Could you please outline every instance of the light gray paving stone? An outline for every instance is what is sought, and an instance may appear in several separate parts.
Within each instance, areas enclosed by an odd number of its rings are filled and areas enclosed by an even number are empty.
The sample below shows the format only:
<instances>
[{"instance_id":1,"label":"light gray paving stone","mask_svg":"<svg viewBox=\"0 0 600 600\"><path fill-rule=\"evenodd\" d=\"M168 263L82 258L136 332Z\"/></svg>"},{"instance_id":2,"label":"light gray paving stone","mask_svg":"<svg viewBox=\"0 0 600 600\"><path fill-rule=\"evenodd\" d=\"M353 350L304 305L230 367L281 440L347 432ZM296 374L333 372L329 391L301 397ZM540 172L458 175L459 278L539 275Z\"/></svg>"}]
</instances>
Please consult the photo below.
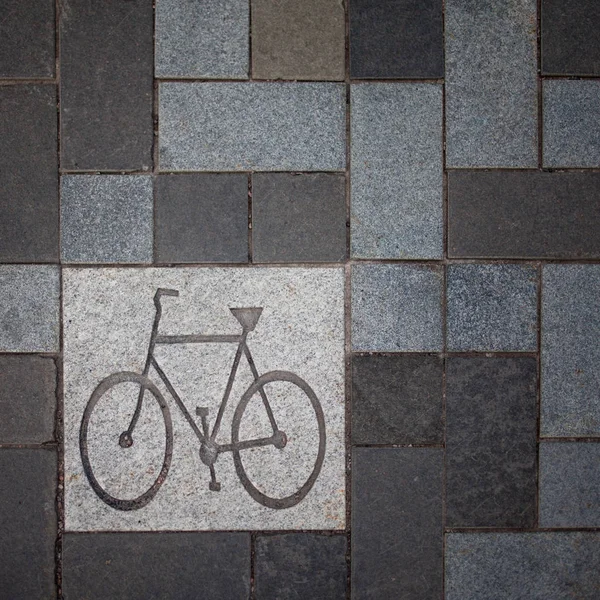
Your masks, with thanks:
<instances>
[{"instance_id":1,"label":"light gray paving stone","mask_svg":"<svg viewBox=\"0 0 600 600\"><path fill-rule=\"evenodd\" d=\"M597 307L600 294L600 265L548 265L543 267L542 288L541 388L541 435L546 436L591 436L600 434L600 372L598 368L600 361L600 312Z\"/></svg>"},{"instance_id":2,"label":"light gray paving stone","mask_svg":"<svg viewBox=\"0 0 600 600\"><path fill-rule=\"evenodd\" d=\"M249 32L249 0L168 0L158 0L156 4L156 19L155 76L162 78L217 78L244 79L248 77L249 52L248 36Z\"/></svg>"},{"instance_id":3,"label":"light gray paving stone","mask_svg":"<svg viewBox=\"0 0 600 600\"><path fill-rule=\"evenodd\" d=\"M451 167L537 167L537 113L536 0L447 0L446 5L445 37L446 43L446 93L447 165Z\"/></svg>"},{"instance_id":4,"label":"light gray paving stone","mask_svg":"<svg viewBox=\"0 0 600 600\"><path fill-rule=\"evenodd\" d=\"M57 352L59 348L59 306L60 284L59 268L55 266L29 265L0 265L0 352Z\"/></svg>"},{"instance_id":5,"label":"light gray paving stone","mask_svg":"<svg viewBox=\"0 0 600 600\"><path fill-rule=\"evenodd\" d=\"M567 442L563 443L540 443L540 527L600 527L600 480L598 476L600 472L600 443Z\"/></svg>"},{"instance_id":6,"label":"light gray paving stone","mask_svg":"<svg viewBox=\"0 0 600 600\"><path fill-rule=\"evenodd\" d=\"M354 351L440 351L442 347L442 327L441 308L442 270L436 267L409 265L371 264L352 266L352 347Z\"/></svg>"},{"instance_id":7,"label":"light gray paving stone","mask_svg":"<svg viewBox=\"0 0 600 600\"><path fill-rule=\"evenodd\" d=\"M448 266L447 277L447 343L449 351L537 351L537 271L534 267L517 265L463 264L456 264Z\"/></svg>"},{"instance_id":8,"label":"light gray paving stone","mask_svg":"<svg viewBox=\"0 0 600 600\"><path fill-rule=\"evenodd\" d=\"M443 239L442 212L442 90L440 85L405 83L353 84L351 94L351 168L351 243L353 256L369 258L441 258Z\"/></svg>"},{"instance_id":9,"label":"light gray paving stone","mask_svg":"<svg viewBox=\"0 0 600 600\"><path fill-rule=\"evenodd\" d=\"M152 263L153 229L153 197L151 177L143 175L66 175L61 178L61 255L63 261L77 263Z\"/></svg>"},{"instance_id":10,"label":"light gray paving stone","mask_svg":"<svg viewBox=\"0 0 600 600\"><path fill-rule=\"evenodd\" d=\"M576 80L545 80L543 84L543 162L545 167L600 167L600 81Z\"/></svg>"},{"instance_id":11,"label":"light gray paving stone","mask_svg":"<svg viewBox=\"0 0 600 600\"><path fill-rule=\"evenodd\" d=\"M249 170L264 171L332 171L345 169L345 85L332 83L225 83L205 82L187 83L168 82L160 84L159 105L160 170L189 171Z\"/></svg>"}]
</instances>

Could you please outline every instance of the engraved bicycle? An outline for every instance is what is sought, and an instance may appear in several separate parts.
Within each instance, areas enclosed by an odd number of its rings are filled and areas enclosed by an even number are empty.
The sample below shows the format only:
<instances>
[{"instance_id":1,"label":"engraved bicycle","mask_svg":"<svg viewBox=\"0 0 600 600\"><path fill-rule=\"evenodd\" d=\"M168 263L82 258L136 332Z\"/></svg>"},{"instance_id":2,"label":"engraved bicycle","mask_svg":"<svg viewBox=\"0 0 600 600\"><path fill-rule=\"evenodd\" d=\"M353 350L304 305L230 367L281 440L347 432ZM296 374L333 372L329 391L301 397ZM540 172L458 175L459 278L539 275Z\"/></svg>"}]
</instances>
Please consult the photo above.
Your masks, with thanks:
<instances>
[{"instance_id":1,"label":"engraved bicycle","mask_svg":"<svg viewBox=\"0 0 600 600\"><path fill-rule=\"evenodd\" d=\"M221 454L231 452L236 472L243 486L253 499L268 508L285 509L296 505L309 493L319 475L324 460L326 443L324 414L317 396L308 383L292 372L277 370L259 375L247 342L248 334L254 330L262 312L262 308L229 308L243 329L239 334L187 335L161 335L158 331L162 313L161 297L165 296L178 297L180 292L172 289L158 288L154 296L156 310L143 373L123 371L108 376L95 388L85 409L80 428L80 452L84 471L91 486L100 499L113 508L124 511L139 509L147 505L155 496L168 475L173 455L173 425L168 405L162 393L149 376L152 367L199 441L200 460L210 471L209 489L217 493L222 488L216 476L215 464ZM267 387L282 382L293 392L285 398L305 401L309 416L316 420L317 448L307 460L307 476L300 474L300 485L290 494L279 497L252 482L244 465L243 455L257 448L272 447L283 453L292 443L285 431L279 427L277 417L267 394ZM196 415L200 418L201 428L195 421L155 357L155 348L160 345L197 344L238 344L223 396L211 430L208 420L209 409L205 407L196 407ZM106 483L102 484L93 470L101 468L97 460L94 468L90 456L90 446L109 447L111 454L102 464L120 486L126 485L133 474L125 472L116 473L124 459L138 441L137 427L149 435L157 422L147 416L143 428L140 419L149 402L155 415L162 414L165 430L164 452L161 446L157 451L157 464L163 463L156 476L156 469L150 468L143 474L148 480L142 492L131 498L123 497L132 494L115 494ZM254 380L241 397L233 415L230 443L218 443L217 438L242 357L246 359ZM244 427L244 422L253 418L247 409L253 398L264 407L268 424L268 434L256 437L252 428ZM109 398L117 398L117 404L127 397L133 410L123 412L126 427L122 430L109 411L101 409L102 403ZM94 427L106 427L108 434L100 437L90 434L91 423L95 423ZM139 452L142 460L146 460L146 450Z\"/></svg>"}]
</instances>

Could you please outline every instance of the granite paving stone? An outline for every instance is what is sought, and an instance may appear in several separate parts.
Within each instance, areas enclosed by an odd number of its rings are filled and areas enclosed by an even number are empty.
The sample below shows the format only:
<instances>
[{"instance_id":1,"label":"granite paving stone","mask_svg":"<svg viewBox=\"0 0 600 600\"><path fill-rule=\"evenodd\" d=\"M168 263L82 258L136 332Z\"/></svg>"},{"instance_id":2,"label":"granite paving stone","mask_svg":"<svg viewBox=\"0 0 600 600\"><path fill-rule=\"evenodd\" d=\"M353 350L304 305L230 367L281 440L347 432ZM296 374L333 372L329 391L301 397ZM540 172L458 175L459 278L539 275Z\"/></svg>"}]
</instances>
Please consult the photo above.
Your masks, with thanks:
<instances>
[{"instance_id":1,"label":"granite paving stone","mask_svg":"<svg viewBox=\"0 0 600 600\"><path fill-rule=\"evenodd\" d=\"M543 84L543 167L600 167L600 81L582 80L545 80Z\"/></svg>"},{"instance_id":2,"label":"granite paving stone","mask_svg":"<svg viewBox=\"0 0 600 600\"><path fill-rule=\"evenodd\" d=\"M448 180L449 205L448 210L449 225L448 242L449 256L454 257L483 258L554 258L577 259L600 257L600 173L588 172L556 172L552 173L536 171L519 172L501 171L480 172L475 171L450 172Z\"/></svg>"},{"instance_id":3,"label":"granite paving stone","mask_svg":"<svg viewBox=\"0 0 600 600\"><path fill-rule=\"evenodd\" d=\"M55 450L5 448L0 450L0 529L2 536L0 547L0 580L2 584L2 597L12 600L51 600L56 598L55 579L55 561L54 557L57 527L57 516L55 507L57 460Z\"/></svg>"},{"instance_id":4,"label":"granite paving stone","mask_svg":"<svg viewBox=\"0 0 600 600\"><path fill-rule=\"evenodd\" d=\"M442 269L436 266L377 264L353 265L351 278L352 298L352 350L357 351L442 351L442 318L441 311Z\"/></svg>"},{"instance_id":5,"label":"granite paving stone","mask_svg":"<svg viewBox=\"0 0 600 600\"><path fill-rule=\"evenodd\" d=\"M352 78L440 78L444 76L443 11L441 0L353 0L349 5L350 41L350 73Z\"/></svg>"},{"instance_id":6,"label":"granite paving stone","mask_svg":"<svg viewBox=\"0 0 600 600\"><path fill-rule=\"evenodd\" d=\"M158 263L178 263L211 262L243 263L248 261L248 177L244 174L188 174L164 175L157 177L155 206L156 224L156 259Z\"/></svg>"},{"instance_id":7,"label":"granite paving stone","mask_svg":"<svg viewBox=\"0 0 600 600\"><path fill-rule=\"evenodd\" d=\"M58 262L58 232L59 228L57 182L57 112L55 87L47 85L21 85L0 87L0 166L2 181L0 188L0 262Z\"/></svg>"},{"instance_id":8,"label":"granite paving stone","mask_svg":"<svg viewBox=\"0 0 600 600\"><path fill-rule=\"evenodd\" d=\"M537 145L537 61L536 0L531 0L448 0L445 4L447 167L537 167L538 154Z\"/></svg>"},{"instance_id":9,"label":"granite paving stone","mask_svg":"<svg viewBox=\"0 0 600 600\"><path fill-rule=\"evenodd\" d=\"M339 600L346 600L347 567L346 562L346 535L322 535L307 533L292 533L283 535L265 536L258 536L256 540L255 573L255 600L272 600L278 598L289 600L303 600L307 598Z\"/></svg>"},{"instance_id":10,"label":"granite paving stone","mask_svg":"<svg viewBox=\"0 0 600 600\"><path fill-rule=\"evenodd\" d=\"M338 0L305 0L301 2L294 0L251 0L252 10L252 67L253 77L259 79L330 80L343 80L345 75L345 16L344 5Z\"/></svg>"},{"instance_id":11,"label":"granite paving stone","mask_svg":"<svg viewBox=\"0 0 600 600\"><path fill-rule=\"evenodd\" d=\"M526 351L535 352L537 348L537 270L532 266L488 264L452 264L447 268L447 346L449 351L477 351L481 352L498 351Z\"/></svg>"},{"instance_id":12,"label":"granite paving stone","mask_svg":"<svg viewBox=\"0 0 600 600\"><path fill-rule=\"evenodd\" d=\"M351 249L353 257L368 258L441 258L443 241L442 208L443 169L442 160L442 89L440 85L405 83L371 83L353 85L351 92L351 212Z\"/></svg>"},{"instance_id":13,"label":"granite paving stone","mask_svg":"<svg viewBox=\"0 0 600 600\"><path fill-rule=\"evenodd\" d=\"M525 528L534 526L536 517L536 498L537 476L536 459L537 405L536 399L537 363L534 357L512 358L449 357L447 361L446 382L446 523L448 527L502 527Z\"/></svg>"},{"instance_id":14,"label":"granite paving stone","mask_svg":"<svg viewBox=\"0 0 600 600\"><path fill-rule=\"evenodd\" d=\"M346 185L344 175L322 174L259 173L252 176L252 237L254 262L340 262L346 258Z\"/></svg>"},{"instance_id":15,"label":"granite paving stone","mask_svg":"<svg viewBox=\"0 0 600 600\"><path fill-rule=\"evenodd\" d=\"M0 78L53 78L55 69L55 0L4 0L0 6L0 38L2 42L0 49Z\"/></svg>"},{"instance_id":16,"label":"granite paving stone","mask_svg":"<svg viewBox=\"0 0 600 600\"><path fill-rule=\"evenodd\" d=\"M248 36L249 32L249 0L159 0L156 4L155 76L159 78L210 78L243 79L248 78L249 54Z\"/></svg>"},{"instance_id":17,"label":"granite paving stone","mask_svg":"<svg viewBox=\"0 0 600 600\"><path fill-rule=\"evenodd\" d=\"M441 444L443 436L442 413L442 361L440 357L429 355L354 355L352 359L352 444Z\"/></svg>"},{"instance_id":18,"label":"granite paving stone","mask_svg":"<svg viewBox=\"0 0 600 600\"><path fill-rule=\"evenodd\" d=\"M66 175L61 178L61 253L63 262L80 263L152 263L153 229L153 186L151 177L143 175Z\"/></svg>"},{"instance_id":19,"label":"granite paving stone","mask_svg":"<svg viewBox=\"0 0 600 600\"><path fill-rule=\"evenodd\" d=\"M72 170L149 170L152 165L153 123L152 111L153 97L153 6L146 0L105 0L99 3L86 0L61 0L60 27L61 167Z\"/></svg>"},{"instance_id":20,"label":"granite paving stone","mask_svg":"<svg viewBox=\"0 0 600 600\"><path fill-rule=\"evenodd\" d=\"M213 600L247 600L250 592L250 537L248 533L125 533L66 534L63 541L63 591L65 600L103 600L107 598L135 600L156 600L164 598L205 598Z\"/></svg>"},{"instance_id":21,"label":"granite paving stone","mask_svg":"<svg viewBox=\"0 0 600 600\"><path fill-rule=\"evenodd\" d=\"M600 586L600 534L596 532L541 532L537 533L456 533L446 535L446 600L491 600L525 598L529 600L563 600L567 598L591 599L597 597Z\"/></svg>"},{"instance_id":22,"label":"granite paving stone","mask_svg":"<svg viewBox=\"0 0 600 600\"><path fill-rule=\"evenodd\" d=\"M201 82L189 83L167 82L160 85L159 98L159 121L160 169L172 171L221 171L244 170L269 171L332 171L345 169L345 85L332 83L251 83Z\"/></svg>"},{"instance_id":23,"label":"granite paving stone","mask_svg":"<svg viewBox=\"0 0 600 600\"><path fill-rule=\"evenodd\" d=\"M44 357L21 355L16 356L0 355L0 415L0 444L23 444L48 442L54 439L57 382L56 366L53 359Z\"/></svg>"},{"instance_id":24,"label":"granite paving stone","mask_svg":"<svg viewBox=\"0 0 600 600\"><path fill-rule=\"evenodd\" d=\"M542 283L541 391L541 435L546 436L594 436L600 434L600 399L598 392L600 381L598 366L600 359L600 314L598 310L598 299L600 292L600 265L544 265Z\"/></svg>"},{"instance_id":25,"label":"granite paving stone","mask_svg":"<svg viewBox=\"0 0 600 600\"><path fill-rule=\"evenodd\" d=\"M600 482L597 477L600 470L600 443L567 442L563 443L540 443L540 527L570 527L575 528L600 526Z\"/></svg>"},{"instance_id":26,"label":"granite paving stone","mask_svg":"<svg viewBox=\"0 0 600 600\"><path fill-rule=\"evenodd\" d=\"M59 310L60 280L58 267L38 265L0 265L0 352L57 352L59 348Z\"/></svg>"},{"instance_id":27,"label":"granite paving stone","mask_svg":"<svg viewBox=\"0 0 600 600\"><path fill-rule=\"evenodd\" d=\"M352 598L356 600L377 600L437 598L442 594L442 544L443 540L442 501L443 450L436 448L354 448L352 455Z\"/></svg>"}]
</instances>

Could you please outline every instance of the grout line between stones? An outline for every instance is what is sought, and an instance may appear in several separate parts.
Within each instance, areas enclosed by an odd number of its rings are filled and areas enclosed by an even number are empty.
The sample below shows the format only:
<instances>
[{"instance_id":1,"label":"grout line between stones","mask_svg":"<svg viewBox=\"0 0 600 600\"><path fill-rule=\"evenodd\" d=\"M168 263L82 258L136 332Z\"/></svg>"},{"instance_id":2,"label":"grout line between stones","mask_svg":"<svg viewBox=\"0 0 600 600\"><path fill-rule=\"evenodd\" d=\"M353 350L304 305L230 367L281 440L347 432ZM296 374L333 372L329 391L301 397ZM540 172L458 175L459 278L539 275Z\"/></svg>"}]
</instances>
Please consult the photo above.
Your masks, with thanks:
<instances>
[{"instance_id":1,"label":"grout line between stones","mask_svg":"<svg viewBox=\"0 0 600 600\"><path fill-rule=\"evenodd\" d=\"M537 318L538 322L537 331L537 351L536 355L537 365L536 390L536 491L536 496L535 517L534 524L536 528L539 528L540 509L540 452L541 426L541 343L542 321L542 265L540 262L537 268Z\"/></svg>"},{"instance_id":2,"label":"grout line between stones","mask_svg":"<svg viewBox=\"0 0 600 600\"><path fill-rule=\"evenodd\" d=\"M256 600L256 584L255 580L256 564L256 532L251 532L250 535L250 596L250 600Z\"/></svg>"},{"instance_id":3,"label":"grout line between stones","mask_svg":"<svg viewBox=\"0 0 600 600\"><path fill-rule=\"evenodd\" d=\"M254 260L253 237L253 174L248 172L248 263L252 265Z\"/></svg>"},{"instance_id":4,"label":"grout line between stones","mask_svg":"<svg viewBox=\"0 0 600 600\"><path fill-rule=\"evenodd\" d=\"M542 67L541 46L541 20L542 0L537 0L537 7L536 24L537 34L536 38L537 82L537 101L538 155L537 160L539 169L543 169L543 88L541 76Z\"/></svg>"}]
</instances>

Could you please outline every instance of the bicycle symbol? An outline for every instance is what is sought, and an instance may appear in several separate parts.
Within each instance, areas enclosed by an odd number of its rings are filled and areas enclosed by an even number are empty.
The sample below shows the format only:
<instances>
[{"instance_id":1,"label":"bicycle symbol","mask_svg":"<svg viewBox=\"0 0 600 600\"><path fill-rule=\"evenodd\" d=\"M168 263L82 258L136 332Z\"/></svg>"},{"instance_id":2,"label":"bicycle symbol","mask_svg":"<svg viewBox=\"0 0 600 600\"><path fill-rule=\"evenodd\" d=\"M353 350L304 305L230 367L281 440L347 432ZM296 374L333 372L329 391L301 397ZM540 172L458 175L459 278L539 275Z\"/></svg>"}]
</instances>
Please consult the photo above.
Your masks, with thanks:
<instances>
[{"instance_id":1,"label":"bicycle symbol","mask_svg":"<svg viewBox=\"0 0 600 600\"><path fill-rule=\"evenodd\" d=\"M161 296L180 296L177 290L158 288L154 296L156 311L144 368L141 374L127 371L115 373L107 377L95 388L85 409L80 429L80 452L84 471L91 486L100 499L113 508L125 511L139 509L147 505L155 496L168 475L173 455L173 427L169 408L162 393L149 377L149 370L153 367L200 443L200 459L210 470L209 490L216 492L221 491L221 484L217 481L215 464L220 454L231 452L236 472L243 486L253 499L268 508L285 509L296 505L309 493L319 475L324 460L326 439L323 409L315 393L305 381L292 372L276 370L259 375L247 343L248 334L254 330L262 312L263 308L231 308L230 310L242 327L242 334L196 335L159 335L158 329L162 313ZM164 457L160 451L162 466L154 481L146 491L131 499L116 497L102 486L94 474L89 449L89 435L90 423L100 400L125 383L137 396L137 402L128 426L124 431L110 436L108 440L116 453L122 453L133 447L137 438L134 434L147 398L154 398L158 404L165 426ZM243 452L255 448L271 446L283 453L292 442L279 427L265 388L269 384L280 382L290 384L295 387L294 399L299 395L308 402L318 425L318 448L314 464L310 461L308 477L296 491L282 498L263 492L249 478L242 459ZM208 407L196 407L196 415L200 417L202 430L200 429L154 356L155 346L165 344L196 344L222 343L237 344L237 349L215 421L211 431L208 422ZM242 356L246 358L254 380L239 401L232 420L231 443L221 444L216 441ZM265 437L240 439L240 430L249 402L258 393L273 433Z\"/></svg>"}]
</instances>

